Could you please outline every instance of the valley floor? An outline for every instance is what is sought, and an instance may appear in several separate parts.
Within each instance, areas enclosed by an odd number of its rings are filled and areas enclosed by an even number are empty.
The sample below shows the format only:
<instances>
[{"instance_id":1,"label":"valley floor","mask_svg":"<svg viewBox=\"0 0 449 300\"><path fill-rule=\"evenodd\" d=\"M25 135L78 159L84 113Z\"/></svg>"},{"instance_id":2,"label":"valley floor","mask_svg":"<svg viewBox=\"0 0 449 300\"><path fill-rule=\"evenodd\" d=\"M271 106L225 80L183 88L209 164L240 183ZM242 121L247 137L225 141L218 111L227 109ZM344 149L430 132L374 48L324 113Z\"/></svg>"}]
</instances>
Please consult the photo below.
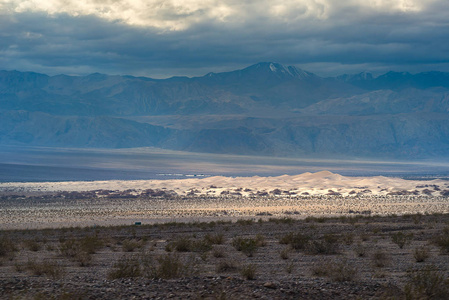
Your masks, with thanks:
<instances>
[{"instance_id":1,"label":"valley floor","mask_svg":"<svg viewBox=\"0 0 449 300\"><path fill-rule=\"evenodd\" d=\"M449 295L449 214L426 215L416 214L411 215L382 217L356 215L352 217L294 219L286 217L263 220L241 219L235 222L225 221L182 223L162 223L153 225L70 228L27 230L0 230L0 299L247 299L251 298L270 299L447 299Z\"/></svg>"}]
</instances>

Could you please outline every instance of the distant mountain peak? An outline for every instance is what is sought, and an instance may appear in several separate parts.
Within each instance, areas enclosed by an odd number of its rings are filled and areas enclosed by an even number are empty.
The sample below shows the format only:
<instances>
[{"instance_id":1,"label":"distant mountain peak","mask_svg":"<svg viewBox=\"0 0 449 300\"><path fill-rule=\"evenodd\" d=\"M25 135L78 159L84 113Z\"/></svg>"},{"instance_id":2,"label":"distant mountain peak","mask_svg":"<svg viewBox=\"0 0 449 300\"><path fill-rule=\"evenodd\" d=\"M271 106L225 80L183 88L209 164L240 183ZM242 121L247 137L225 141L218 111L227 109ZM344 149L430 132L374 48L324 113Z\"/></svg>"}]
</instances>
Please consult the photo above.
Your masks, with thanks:
<instances>
[{"instance_id":1,"label":"distant mountain peak","mask_svg":"<svg viewBox=\"0 0 449 300\"><path fill-rule=\"evenodd\" d=\"M247 67L241 71L250 70L258 70L262 72L268 72L273 74L279 77L283 77L283 78L287 77L303 79L315 76L314 74L297 68L294 66L286 66L282 64L274 62L261 62L254 65Z\"/></svg>"}]
</instances>

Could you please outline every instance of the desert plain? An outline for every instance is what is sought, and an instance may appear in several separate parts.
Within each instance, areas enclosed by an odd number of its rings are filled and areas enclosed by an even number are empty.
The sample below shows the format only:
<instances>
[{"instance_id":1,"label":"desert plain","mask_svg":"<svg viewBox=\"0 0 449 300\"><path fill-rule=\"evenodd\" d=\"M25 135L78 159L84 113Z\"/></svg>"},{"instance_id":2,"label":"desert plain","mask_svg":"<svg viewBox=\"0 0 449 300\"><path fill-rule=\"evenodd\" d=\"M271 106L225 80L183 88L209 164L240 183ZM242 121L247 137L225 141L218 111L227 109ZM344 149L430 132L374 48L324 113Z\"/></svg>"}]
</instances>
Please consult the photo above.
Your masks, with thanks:
<instances>
[{"instance_id":1,"label":"desert plain","mask_svg":"<svg viewBox=\"0 0 449 300\"><path fill-rule=\"evenodd\" d=\"M408 180L384 177L346 177L326 171L291 176L265 177L213 177L176 180L157 180L0 183L0 299L246 299L250 298L273 299L447 299L449 295L449 182L444 180Z\"/></svg>"}]
</instances>

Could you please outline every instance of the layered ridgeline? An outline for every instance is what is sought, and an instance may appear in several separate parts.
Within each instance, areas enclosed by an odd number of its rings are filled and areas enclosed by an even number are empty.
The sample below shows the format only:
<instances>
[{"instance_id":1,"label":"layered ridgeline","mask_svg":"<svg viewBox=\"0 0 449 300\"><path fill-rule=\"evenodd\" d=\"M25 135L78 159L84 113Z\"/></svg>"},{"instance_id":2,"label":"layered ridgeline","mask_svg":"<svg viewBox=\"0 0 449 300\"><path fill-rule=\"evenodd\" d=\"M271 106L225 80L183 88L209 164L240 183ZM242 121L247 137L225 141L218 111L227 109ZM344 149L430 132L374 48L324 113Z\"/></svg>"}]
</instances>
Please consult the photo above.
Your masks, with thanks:
<instances>
[{"instance_id":1,"label":"layered ridgeline","mask_svg":"<svg viewBox=\"0 0 449 300\"><path fill-rule=\"evenodd\" d=\"M311 157L342 156L406 158L449 157L449 73L434 72L414 74L392 72L376 77L368 73L323 78L306 71L273 63L260 63L244 69L225 73L210 73L202 77L175 77L162 80L140 77L93 74L86 76L49 76L30 72L0 71L0 145L20 145L66 147L93 147L112 148L149 146L170 149L203 152Z\"/></svg>"}]
</instances>

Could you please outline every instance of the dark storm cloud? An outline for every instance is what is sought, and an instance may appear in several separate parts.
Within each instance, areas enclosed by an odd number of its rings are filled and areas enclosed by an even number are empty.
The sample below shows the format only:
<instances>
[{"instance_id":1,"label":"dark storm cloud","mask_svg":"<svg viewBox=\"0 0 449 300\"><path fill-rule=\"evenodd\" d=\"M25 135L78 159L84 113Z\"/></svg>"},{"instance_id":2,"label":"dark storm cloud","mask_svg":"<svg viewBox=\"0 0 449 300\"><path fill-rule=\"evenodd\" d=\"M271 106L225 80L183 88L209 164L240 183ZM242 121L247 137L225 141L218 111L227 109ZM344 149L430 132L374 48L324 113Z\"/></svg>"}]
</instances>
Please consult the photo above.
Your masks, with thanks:
<instances>
[{"instance_id":1,"label":"dark storm cloud","mask_svg":"<svg viewBox=\"0 0 449 300\"><path fill-rule=\"evenodd\" d=\"M416 72L433 69L449 71L449 4L445 1L433 1L420 11L408 11L381 9L374 10L361 6L331 6L324 16L319 16L321 6L316 6L319 15L296 18L295 14L306 14L305 6L299 6L296 12L287 14L280 18L274 18L259 14L236 17L226 22L207 17L191 23L178 30L169 30L155 26L137 26L117 20L113 21L101 18L93 14L76 16L65 13L50 14L42 12L1 13L0 18L0 69L30 70L52 74L60 73L81 74L96 72L115 74L145 75L152 77L166 77L172 75L202 75L210 71L230 70L261 61L276 61L299 66L322 75L362 71L386 71L390 69Z\"/></svg>"}]
</instances>

